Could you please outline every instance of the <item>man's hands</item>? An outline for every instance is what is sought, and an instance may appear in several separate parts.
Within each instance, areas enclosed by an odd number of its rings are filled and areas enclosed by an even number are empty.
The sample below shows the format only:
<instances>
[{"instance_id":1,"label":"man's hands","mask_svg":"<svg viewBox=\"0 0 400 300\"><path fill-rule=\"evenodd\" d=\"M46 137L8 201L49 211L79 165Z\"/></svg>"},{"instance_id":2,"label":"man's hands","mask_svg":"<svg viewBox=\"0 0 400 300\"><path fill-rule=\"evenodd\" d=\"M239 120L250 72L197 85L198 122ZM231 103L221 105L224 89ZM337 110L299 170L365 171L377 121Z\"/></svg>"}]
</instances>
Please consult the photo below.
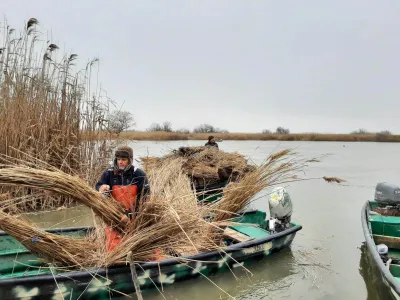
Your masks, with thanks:
<instances>
[{"instance_id":1,"label":"man's hands","mask_svg":"<svg viewBox=\"0 0 400 300\"><path fill-rule=\"evenodd\" d=\"M105 184L104 183L101 187L100 185L99 192L102 193L103 193L110 190L110 186Z\"/></svg>"}]
</instances>

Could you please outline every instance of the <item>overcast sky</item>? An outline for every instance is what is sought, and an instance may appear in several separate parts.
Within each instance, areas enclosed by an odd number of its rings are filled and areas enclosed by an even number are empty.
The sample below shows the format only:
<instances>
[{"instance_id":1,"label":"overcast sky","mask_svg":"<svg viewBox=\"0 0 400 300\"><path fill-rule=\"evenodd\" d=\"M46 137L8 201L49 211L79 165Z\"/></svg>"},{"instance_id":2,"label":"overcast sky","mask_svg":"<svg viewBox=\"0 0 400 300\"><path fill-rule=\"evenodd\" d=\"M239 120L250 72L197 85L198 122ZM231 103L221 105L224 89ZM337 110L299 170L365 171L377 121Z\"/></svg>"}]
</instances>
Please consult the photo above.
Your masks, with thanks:
<instances>
[{"instance_id":1,"label":"overcast sky","mask_svg":"<svg viewBox=\"0 0 400 300\"><path fill-rule=\"evenodd\" d=\"M287 127L293 132L347 132L360 128L376 131L387 129L400 134L400 0L338 0L332 1L310 0L241 1L235 0L166 1L44 0L1 0L1 10L11 26L19 30L30 17L36 17L45 36L50 30L54 41L63 51L77 53L82 64L94 57L100 57L100 81L109 96L135 115L138 129L144 129L154 122L171 121L174 128L190 128L205 122L235 132L258 132L266 128L274 130L277 126Z\"/></svg>"}]
</instances>

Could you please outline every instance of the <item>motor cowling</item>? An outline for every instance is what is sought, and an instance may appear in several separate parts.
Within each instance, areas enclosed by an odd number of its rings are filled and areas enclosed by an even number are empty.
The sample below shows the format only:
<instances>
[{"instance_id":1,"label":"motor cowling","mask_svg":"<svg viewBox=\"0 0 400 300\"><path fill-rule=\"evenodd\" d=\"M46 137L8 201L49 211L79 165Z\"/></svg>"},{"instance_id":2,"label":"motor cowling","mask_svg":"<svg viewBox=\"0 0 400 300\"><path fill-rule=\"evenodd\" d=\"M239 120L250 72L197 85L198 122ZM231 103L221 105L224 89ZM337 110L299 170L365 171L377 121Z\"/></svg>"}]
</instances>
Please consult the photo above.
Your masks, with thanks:
<instances>
[{"instance_id":1,"label":"motor cowling","mask_svg":"<svg viewBox=\"0 0 400 300\"><path fill-rule=\"evenodd\" d=\"M284 187L276 187L271 191L269 198L269 206L270 216L276 220L269 222L275 226L273 227L280 227L287 228L290 222L293 209L291 198L289 194Z\"/></svg>"},{"instance_id":2,"label":"motor cowling","mask_svg":"<svg viewBox=\"0 0 400 300\"><path fill-rule=\"evenodd\" d=\"M376 246L378 254L379 254L384 263L386 263L388 259L388 249L387 245L383 244L380 244Z\"/></svg>"},{"instance_id":3,"label":"motor cowling","mask_svg":"<svg viewBox=\"0 0 400 300\"><path fill-rule=\"evenodd\" d=\"M375 190L375 201L381 206L400 206L400 187L394 184L383 182L377 184Z\"/></svg>"}]
</instances>

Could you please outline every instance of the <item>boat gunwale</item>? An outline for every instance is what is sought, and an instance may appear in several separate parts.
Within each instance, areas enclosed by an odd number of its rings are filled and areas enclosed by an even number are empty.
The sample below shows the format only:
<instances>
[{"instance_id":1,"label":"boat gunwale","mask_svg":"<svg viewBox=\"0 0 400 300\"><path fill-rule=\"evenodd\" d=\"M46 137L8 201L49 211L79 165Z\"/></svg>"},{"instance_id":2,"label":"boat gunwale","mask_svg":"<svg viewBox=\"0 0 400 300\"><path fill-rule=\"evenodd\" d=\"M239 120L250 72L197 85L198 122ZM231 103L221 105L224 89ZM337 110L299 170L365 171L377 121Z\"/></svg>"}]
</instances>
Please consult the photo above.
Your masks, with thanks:
<instances>
[{"instance_id":1,"label":"boat gunwale","mask_svg":"<svg viewBox=\"0 0 400 300\"><path fill-rule=\"evenodd\" d=\"M251 240L231 245L227 247L222 251L217 250L204 252L189 256L184 256L175 258L171 258L159 261L139 263L139 268L144 270L148 269L166 267L179 264L186 261L195 260L193 261L200 260L205 261L205 260L215 256L221 255L221 253L231 253L266 243L271 241L296 232L302 229L302 225L296 224L294 226L283 231L272 234L266 237ZM45 283L45 282L54 281L60 282L70 280L75 280L88 277L88 276L93 277L93 274L105 277L115 274L129 272L130 274L130 266L115 266L108 268L101 268L82 271L72 271L59 274L31 275L21 277L0 279L0 287L6 285L15 284L13 285L38 282ZM77 227L81 230L89 227ZM211 264L214 261L210 261Z\"/></svg>"},{"instance_id":2,"label":"boat gunwale","mask_svg":"<svg viewBox=\"0 0 400 300\"><path fill-rule=\"evenodd\" d=\"M385 279L393 290L400 296L400 282L399 284L391 273L386 267L377 251L375 242L371 235L372 233L368 225L369 221L368 221L368 213L370 205L370 201L368 199L363 206L361 216L362 226L365 239L367 247L374 261L378 267L381 273L385 278Z\"/></svg>"},{"instance_id":3,"label":"boat gunwale","mask_svg":"<svg viewBox=\"0 0 400 300\"><path fill-rule=\"evenodd\" d=\"M72 232L85 231L89 230L94 227L88 226L82 226L80 227L70 227L58 228L48 229L44 229L45 232L50 233L56 234L57 233L68 232ZM4 236L8 236L12 237L10 235L3 231L0 231L0 237Z\"/></svg>"}]
</instances>

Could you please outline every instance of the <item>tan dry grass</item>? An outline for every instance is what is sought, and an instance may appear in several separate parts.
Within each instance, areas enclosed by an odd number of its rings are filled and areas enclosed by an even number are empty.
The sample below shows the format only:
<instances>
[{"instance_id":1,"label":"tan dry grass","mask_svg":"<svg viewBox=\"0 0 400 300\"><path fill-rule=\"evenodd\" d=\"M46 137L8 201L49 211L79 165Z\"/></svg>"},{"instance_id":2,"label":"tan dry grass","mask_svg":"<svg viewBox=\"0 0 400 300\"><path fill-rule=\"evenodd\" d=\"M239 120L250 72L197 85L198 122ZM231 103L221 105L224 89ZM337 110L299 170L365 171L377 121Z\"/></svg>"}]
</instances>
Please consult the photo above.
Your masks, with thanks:
<instances>
[{"instance_id":1,"label":"tan dry grass","mask_svg":"<svg viewBox=\"0 0 400 300\"><path fill-rule=\"evenodd\" d=\"M26 248L39 255L43 260L72 268L106 267L111 265L126 264L126 255L132 250L134 261L139 262L153 260L157 250L161 250L164 256L194 254L206 250L214 249L218 247L210 236L209 224L203 220L204 208L198 206L196 197L191 190L189 178L181 171L181 162L175 160L165 165L152 175L150 179L154 186L148 199L140 208L140 214L124 233L122 241L112 252L105 253L104 225L99 223L93 234L87 238L77 238L65 237L43 232L30 223L4 213L0 211L0 228L24 244ZM33 170L14 167L0 169L0 182L4 184L19 184L49 190L55 193L67 193L71 194L84 204L93 208L97 208L96 213L104 217L103 201L97 199L87 186L78 179L68 175L61 176L46 170ZM107 202L112 212L112 202ZM62 180L63 186L60 186Z\"/></svg>"},{"instance_id":2,"label":"tan dry grass","mask_svg":"<svg viewBox=\"0 0 400 300\"><path fill-rule=\"evenodd\" d=\"M315 133L304 133L282 134L272 134L250 133L213 133L216 139L229 140L257 140L298 141L329 141L352 142L400 142L400 135L374 134L337 134ZM206 142L210 133L180 133L158 132L123 132L117 139L142 140L148 140L152 141L163 140L202 140Z\"/></svg>"},{"instance_id":3,"label":"tan dry grass","mask_svg":"<svg viewBox=\"0 0 400 300\"><path fill-rule=\"evenodd\" d=\"M98 141L106 141L106 137L100 137L99 130L104 123L109 101L93 95L90 91L97 93L92 87L91 76L97 60L91 61L83 71L75 70L74 66L77 58L77 54L65 54L61 60L56 60L56 54L58 47L54 44L47 44L40 34L39 23L36 19L32 18L24 26L21 37L5 23L2 27L5 32L0 35L0 42L3 48L0 54L0 134L2 138L0 145L0 154L22 159L34 157L68 173L73 172L79 174L93 184L100 174L100 170L106 167L108 157L105 150ZM39 208L45 209L71 205L74 201L65 197L51 198L45 197L36 203L26 202L18 206L18 209L29 211ZM11 189L3 188L0 193L11 192L20 196L30 192L25 189ZM86 136L81 136L83 130Z\"/></svg>"},{"instance_id":4,"label":"tan dry grass","mask_svg":"<svg viewBox=\"0 0 400 300\"><path fill-rule=\"evenodd\" d=\"M144 251L148 251L151 256L156 249L160 249L168 256L171 251L184 255L195 254L208 249L216 249L209 234L209 224L204 221L202 217L206 214L205 208L198 206L196 197L191 188L191 184L189 178L181 170L182 158L178 158L168 161L150 174L149 179L151 186L151 191L149 196L140 210L139 216L132 225L132 234L127 234L125 240L126 245L132 245L132 241L135 241L135 246L140 239L141 230L151 231L152 241L144 240L149 243L146 246L140 245ZM141 252L136 248L130 248L134 256ZM118 250L121 259L127 252ZM126 247L123 243L120 247Z\"/></svg>"},{"instance_id":5,"label":"tan dry grass","mask_svg":"<svg viewBox=\"0 0 400 300\"><path fill-rule=\"evenodd\" d=\"M295 181L300 180L297 174L304 171L308 164L314 162L318 162L318 159L303 159L295 156L298 155L290 148L285 150L271 154L264 162L253 171L243 175L238 182L232 183L225 187L222 198L217 202L210 205L214 207L216 214L214 220L215 222L228 220L236 216L238 212L244 210L259 192L274 186Z\"/></svg>"},{"instance_id":6,"label":"tan dry grass","mask_svg":"<svg viewBox=\"0 0 400 300\"><path fill-rule=\"evenodd\" d=\"M234 181L240 176L252 170L254 166L248 164L247 159L242 155L238 153L231 153L220 150L213 147L206 147L181 147L162 157L143 157L141 158L145 172L150 175L155 170L156 170L169 161L177 158L181 158L181 167L185 174L188 175L196 186L202 186L207 184L229 180Z\"/></svg>"},{"instance_id":7,"label":"tan dry grass","mask_svg":"<svg viewBox=\"0 0 400 300\"><path fill-rule=\"evenodd\" d=\"M11 186L28 188L33 190L48 191L54 194L71 198L93 209L94 212L103 219L105 223L115 227L122 232L125 228L121 226L120 221L124 211L122 207L117 202L109 200L103 200L98 192L89 186L79 176L72 176L56 169L51 170L35 169L24 166L3 166L0 169L0 186ZM10 203L7 200L3 205Z\"/></svg>"}]
</instances>

